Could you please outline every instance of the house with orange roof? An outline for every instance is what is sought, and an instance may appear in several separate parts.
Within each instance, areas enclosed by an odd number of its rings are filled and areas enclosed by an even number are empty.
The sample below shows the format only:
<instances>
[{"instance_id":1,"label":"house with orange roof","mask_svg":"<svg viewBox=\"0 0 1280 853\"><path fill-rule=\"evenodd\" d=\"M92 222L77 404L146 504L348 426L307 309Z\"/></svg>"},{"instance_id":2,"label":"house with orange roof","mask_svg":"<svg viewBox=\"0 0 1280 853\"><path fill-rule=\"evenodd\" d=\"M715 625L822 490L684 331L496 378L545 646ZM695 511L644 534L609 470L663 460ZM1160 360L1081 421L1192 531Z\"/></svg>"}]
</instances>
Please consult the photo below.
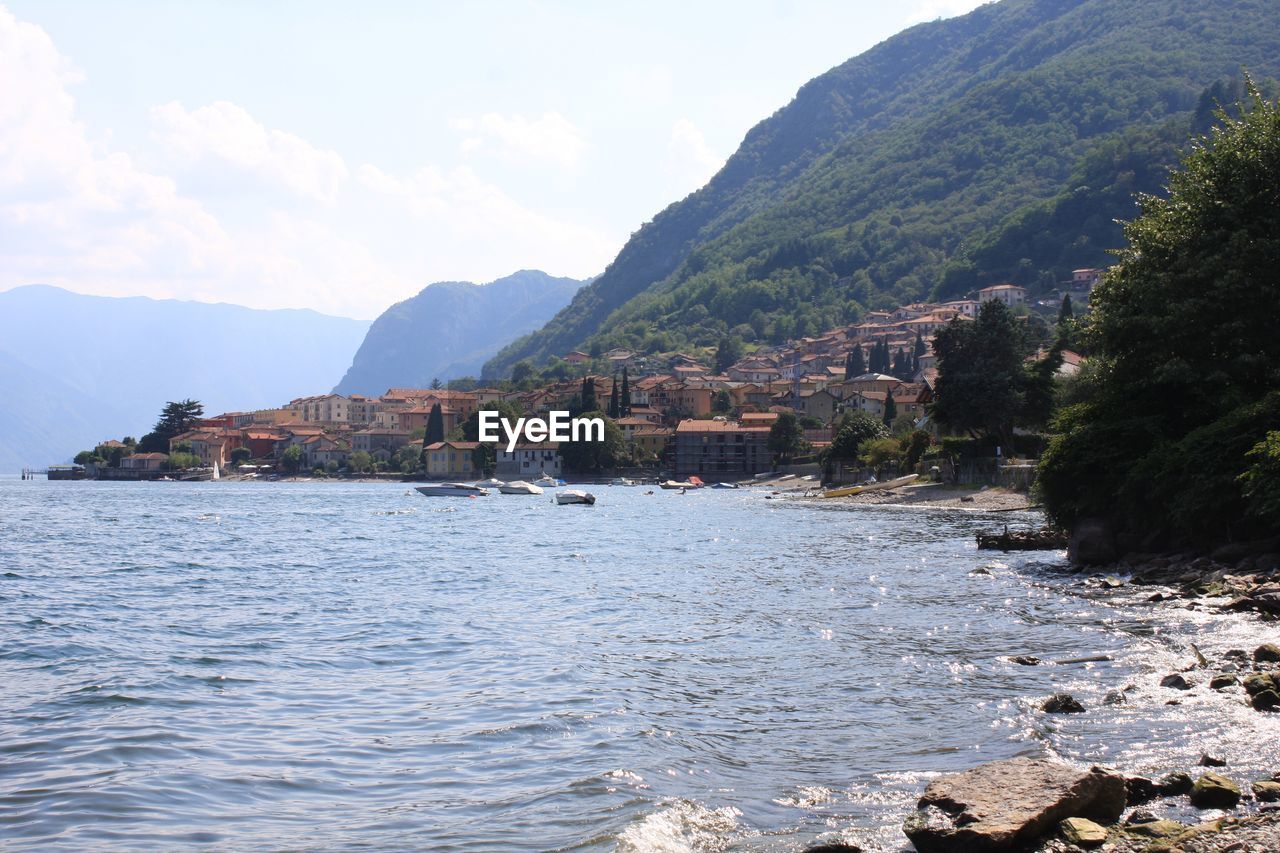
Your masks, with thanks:
<instances>
[{"instance_id":1,"label":"house with orange roof","mask_svg":"<svg viewBox=\"0 0 1280 853\"><path fill-rule=\"evenodd\" d=\"M446 479L471 479L478 475L473 460L473 453L478 446L479 442L453 441L446 440L427 445L424 452L427 477Z\"/></svg>"}]
</instances>

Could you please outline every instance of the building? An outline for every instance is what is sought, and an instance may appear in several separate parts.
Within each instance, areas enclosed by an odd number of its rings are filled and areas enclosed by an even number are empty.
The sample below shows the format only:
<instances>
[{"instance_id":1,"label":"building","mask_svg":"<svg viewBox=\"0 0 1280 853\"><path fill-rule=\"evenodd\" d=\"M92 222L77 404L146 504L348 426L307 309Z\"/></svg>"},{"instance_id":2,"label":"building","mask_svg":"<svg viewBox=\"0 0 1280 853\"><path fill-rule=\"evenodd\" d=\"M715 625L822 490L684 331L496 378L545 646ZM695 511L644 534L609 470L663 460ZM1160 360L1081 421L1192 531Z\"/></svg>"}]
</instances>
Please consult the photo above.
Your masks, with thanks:
<instances>
[{"instance_id":1,"label":"building","mask_svg":"<svg viewBox=\"0 0 1280 853\"><path fill-rule=\"evenodd\" d=\"M496 477L503 480L535 480L544 474L554 477L560 477L562 470L562 463L557 443L548 442L539 444L518 444L509 452L504 445L497 448L496 455Z\"/></svg>"},{"instance_id":2,"label":"building","mask_svg":"<svg viewBox=\"0 0 1280 853\"><path fill-rule=\"evenodd\" d=\"M1000 284L978 290L979 301L983 303L996 300L1003 302L1007 307L1012 308L1026 304L1026 288L1011 284Z\"/></svg>"},{"instance_id":3,"label":"building","mask_svg":"<svg viewBox=\"0 0 1280 853\"><path fill-rule=\"evenodd\" d=\"M120 461L119 467L126 470L157 471L163 468L168 459L168 454L156 452L152 452L123 457Z\"/></svg>"},{"instance_id":4,"label":"building","mask_svg":"<svg viewBox=\"0 0 1280 853\"><path fill-rule=\"evenodd\" d=\"M298 410L300 414L300 421L307 423L347 423L350 419L350 401L344 396L336 394L327 394L316 396L300 398L290 401L289 408Z\"/></svg>"},{"instance_id":5,"label":"building","mask_svg":"<svg viewBox=\"0 0 1280 853\"><path fill-rule=\"evenodd\" d=\"M425 449L426 472L428 477L446 479L472 479L478 474L473 461L473 452L479 446L479 442L453 441L443 441L428 445Z\"/></svg>"},{"instance_id":6,"label":"building","mask_svg":"<svg viewBox=\"0 0 1280 853\"><path fill-rule=\"evenodd\" d=\"M769 425L747 426L737 421L719 420L684 420L675 428L673 464L676 476L707 475L716 479L736 479L772 470L772 455L768 449Z\"/></svg>"},{"instance_id":7,"label":"building","mask_svg":"<svg viewBox=\"0 0 1280 853\"><path fill-rule=\"evenodd\" d=\"M388 456L392 455L402 447L410 442L411 433L407 430L378 427L372 427L356 432L352 436L352 442L353 450L365 452L378 457L381 452Z\"/></svg>"}]
</instances>

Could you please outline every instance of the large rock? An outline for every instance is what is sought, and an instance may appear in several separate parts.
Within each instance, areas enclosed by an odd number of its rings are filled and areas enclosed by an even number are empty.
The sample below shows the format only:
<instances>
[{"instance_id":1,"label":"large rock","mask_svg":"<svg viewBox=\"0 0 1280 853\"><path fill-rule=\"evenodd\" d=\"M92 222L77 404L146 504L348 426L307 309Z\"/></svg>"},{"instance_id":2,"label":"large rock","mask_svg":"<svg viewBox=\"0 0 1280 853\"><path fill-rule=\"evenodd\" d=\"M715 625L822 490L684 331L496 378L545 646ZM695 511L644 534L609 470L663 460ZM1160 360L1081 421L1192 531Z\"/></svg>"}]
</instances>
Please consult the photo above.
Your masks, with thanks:
<instances>
[{"instance_id":1,"label":"large rock","mask_svg":"<svg viewBox=\"0 0 1280 853\"><path fill-rule=\"evenodd\" d=\"M1253 654L1253 660L1256 662L1280 662L1280 647L1275 644L1267 643L1256 648Z\"/></svg>"},{"instance_id":2,"label":"large rock","mask_svg":"<svg viewBox=\"0 0 1280 853\"><path fill-rule=\"evenodd\" d=\"M1190 793L1190 800L1195 807L1205 809L1231 809L1240 801L1241 793L1239 786L1229 779L1216 773L1209 772L1202 775L1195 783Z\"/></svg>"},{"instance_id":3,"label":"large rock","mask_svg":"<svg viewBox=\"0 0 1280 853\"><path fill-rule=\"evenodd\" d=\"M1044 759L1020 758L993 762L935 780L926 788L916 811L904 822L904 832L921 853L979 853L1020 849L1070 817L1083 817L1104 824L1115 823L1125 807L1126 793L1124 777L1096 767L1086 771Z\"/></svg>"},{"instance_id":4,"label":"large rock","mask_svg":"<svg viewBox=\"0 0 1280 853\"><path fill-rule=\"evenodd\" d=\"M1072 531L1068 543L1068 558L1074 562L1089 565L1108 564L1115 563L1119 557L1117 545L1113 531L1106 521L1099 519L1085 519L1080 521Z\"/></svg>"},{"instance_id":5,"label":"large rock","mask_svg":"<svg viewBox=\"0 0 1280 853\"><path fill-rule=\"evenodd\" d=\"M1073 817L1065 820L1061 823L1059 828L1064 840L1078 847L1089 849L1103 845L1107 841L1108 834L1107 830L1096 823L1085 818Z\"/></svg>"}]
</instances>

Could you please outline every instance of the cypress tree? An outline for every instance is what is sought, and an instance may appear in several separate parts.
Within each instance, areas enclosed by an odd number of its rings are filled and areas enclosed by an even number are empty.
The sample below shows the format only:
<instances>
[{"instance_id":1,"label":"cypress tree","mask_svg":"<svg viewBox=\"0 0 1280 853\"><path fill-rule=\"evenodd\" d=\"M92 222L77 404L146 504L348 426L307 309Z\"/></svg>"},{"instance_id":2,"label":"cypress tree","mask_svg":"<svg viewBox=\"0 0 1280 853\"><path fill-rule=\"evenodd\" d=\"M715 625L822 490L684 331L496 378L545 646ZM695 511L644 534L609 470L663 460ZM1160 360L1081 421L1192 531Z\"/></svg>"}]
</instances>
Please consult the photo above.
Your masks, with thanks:
<instances>
[{"instance_id":1,"label":"cypress tree","mask_svg":"<svg viewBox=\"0 0 1280 853\"><path fill-rule=\"evenodd\" d=\"M620 416L620 412L619 387L617 378L615 373L611 385L610 396L607 413L608 417L617 420Z\"/></svg>"},{"instance_id":2,"label":"cypress tree","mask_svg":"<svg viewBox=\"0 0 1280 853\"><path fill-rule=\"evenodd\" d=\"M620 403L620 412L623 417L631 416L631 401L627 368L624 365L622 379L622 389Z\"/></svg>"},{"instance_id":3,"label":"cypress tree","mask_svg":"<svg viewBox=\"0 0 1280 853\"><path fill-rule=\"evenodd\" d=\"M918 366L918 359L926 354L926 346L921 333L918 329L914 348L914 355Z\"/></svg>"},{"instance_id":4,"label":"cypress tree","mask_svg":"<svg viewBox=\"0 0 1280 853\"><path fill-rule=\"evenodd\" d=\"M431 408L426 426L424 438L424 446L443 441L445 437L445 434L441 403L435 403Z\"/></svg>"},{"instance_id":5,"label":"cypress tree","mask_svg":"<svg viewBox=\"0 0 1280 853\"><path fill-rule=\"evenodd\" d=\"M884 415L883 420L886 426L891 426L897 415L896 410L896 404L893 397L892 390L887 390L884 408Z\"/></svg>"},{"instance_id":6,"label":"cypress tree","mask_svg":"<svg viewBox=\"0 0 1280 853\"><path fill-rule=\"evenodd\" d=\"M1061 305L1058 320L1059 325L1070 322L1073 318L1073 306L1070 293L1064 295Z\"/></svg>"},{"instance_id":7,"label":"cypress tree","mask_svg":"<svg viewBox=\"0 0 1280 853\"><path fill-rule=\"evenodd\" d=\"M849 353L846 360L846 379L851 379L863 375L868 372L866 363L861 345L856 345Z\"/></svg>"},{"instance_id":8,"label":"cypress tree","mask_svg":"<svg viewBox=\"0 0 1280 853\"><path fill-rule=\"evenodd\" d=\"M596 396L595 384L590 375L584 377L582 386L581 397L581 406L583 412L591 412L598 410L598 403Z\"/></svg>"}]
</instances>

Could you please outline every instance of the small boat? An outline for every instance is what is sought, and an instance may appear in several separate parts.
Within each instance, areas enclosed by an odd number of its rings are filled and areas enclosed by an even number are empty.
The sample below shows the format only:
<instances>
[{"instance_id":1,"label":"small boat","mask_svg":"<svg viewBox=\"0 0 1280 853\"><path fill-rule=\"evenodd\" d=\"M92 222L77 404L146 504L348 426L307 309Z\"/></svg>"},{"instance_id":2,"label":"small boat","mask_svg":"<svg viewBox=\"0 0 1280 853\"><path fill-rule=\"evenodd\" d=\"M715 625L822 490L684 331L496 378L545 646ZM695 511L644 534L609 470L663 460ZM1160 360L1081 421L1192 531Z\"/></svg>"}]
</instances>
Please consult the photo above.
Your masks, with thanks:
<instances>
[{"instance_id":1,"label":"small boat","mask_svg":"<svg viewBox=\"0 0 1280 853\"><path fill-rule=\"evenodd\" d=\"M525 481L513 481L503 484L497 487L499 492L503 494L510 494L539 495L543 493L543 489L536 485Z\"/></svg>"},{"instance_id":2,"label":"small boat","mask_svg":"<svg viewBox=\"0 0 1280 853\"><path fill-rule=\"evenodd\" d=\"M555 497L557 504L562 505L576 504L589 505L593 505L596 501L595 496L590 493L580 490L573 489L556 493Z\"/></svg>"},{"instance_id":3,"label":"small boat","mask_svg":"<svg viewBox=\"0 0 1280 853\"><path fill-rule=\"evenodd\" d=\"M489 493L487 489L474 485L463 483L442 483L415 487L416 491L425 496L440 496L473 497L487 496Z\"/></svg>"},{"instance_id":4,"label":"small boat","mask_svg":"<svg viewBox=\"0 0 1280 853\"><path fill-rule=\"evenodd\" d=\"M504 482L495 478L489 478L489 479L475 482L475 485L482 488L489 488L500 489L504 484Z\"/></svg>"},{"instance_id":5,"label":"small boat","mask_svg":"<svg viewBox=\"0 0 1280 853\"><path fill-rule=\"evenodd\" d=\"M619 477L610 481L609 485L614 486L634 486L638 484L634 481L623 477Z\"/></svg>"},{"instance_id":6,"label":"small boat","mask_svg":"<svg viewBox=\"0 0 1280 853\"><path fill-rule=\"evenodd\" d=\"M561 481L548 475L544 471L539 478L533 481L534 485L553 488L559 485L563 485L563 481Z\"/></svg>"},{"instance_id":7,"label":"small boat","mask_svg":"<svg viewBox=\"0 0 1280 853\"><path fill-rule=\"evenodd\" d=\"M717 482L709 487L713 489L739 489L740 487L737 483Z\"/></svg>"},{"instance_id":8,"label":"small boat","mask_svg":"<svg viewBox=\"0 0 1280 853\"><path fill-rule=\"evenodd\" d=\"M890 489L910 483L917 479L919 475L913 474L891 480L828 490L821 495L826 498L831 498L855 495L870 491Z\"/></svg>"}]
</instances>

